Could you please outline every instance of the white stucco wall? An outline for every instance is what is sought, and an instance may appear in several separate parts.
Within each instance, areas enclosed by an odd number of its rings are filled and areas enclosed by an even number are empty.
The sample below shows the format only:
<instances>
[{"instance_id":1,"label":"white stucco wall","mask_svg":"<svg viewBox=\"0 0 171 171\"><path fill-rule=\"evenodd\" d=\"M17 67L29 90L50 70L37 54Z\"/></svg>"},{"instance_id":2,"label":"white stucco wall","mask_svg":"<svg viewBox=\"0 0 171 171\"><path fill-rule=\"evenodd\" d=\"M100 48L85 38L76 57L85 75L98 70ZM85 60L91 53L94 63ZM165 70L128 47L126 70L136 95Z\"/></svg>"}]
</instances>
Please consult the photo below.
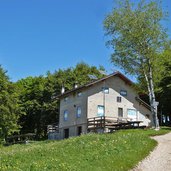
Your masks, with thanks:
<instances>
[{"instance_id":1,"label":"white stucco wall","mask_svg":"<svg viewBox=\"0 0 171 171\"><path fill-rule=\"evenodd\" d=\"M133 109L137 111L137 120L139 120L143 121L142 125L150 126L152 122L148 119L147 119L146 115L149 115L151 120L152 119L150 110L145 107L144 106L139 104L139 102L134 98L139 96L138 95L135 91L134 88L127 84L121 79L118 77L112 77L103 82L101 82L95 85L87 90L88 98L88 100L87 105L88 103L87 112L87 117L89 118L98 116L97 115L97 105L101 105L105 106L105 116L114 117L118 117L118 108L123 108L123 117L127 118L127 110L129 109ZM101 90L104 86L109 88L109 94L104 94ZM126 97L120 95L120 90L126 90L127 92L127 96L124 96ZM121 96L122 100L121 102L117 102L117 96Z\"/></svg>"},{"instance_id":2,"label":"white stucco wall","mask_svg":"<svg viewBox=\"0 0 171 171\"><path fill-rule=\"evenodd\" d=\"M87 133L87 118L96 117L97 117L97 106L100 105L104 105L105 107L105 116L114 117L118 117L118 108L123 108L123 117L127 119L127 111L128 109L132 109L136 110L137 114L137 120L144 121L140 124L150 126L152 125L152 121L151 123L152 118L150 110L145 107L144 106L139 104L139 102L134 98L139 96L138 95L135 91L134 88L124 82L123 80L116 76L114 76L102 82L97 83L80 91L72 93L71 92L68 96L67 94L68 100L69 101L65 102L63 97L60 101L60 114L59 125L61 138L64 138L64 129L69 128L69 136L76 136L77 134L77 127L82 125L82 129L83 133ZM76 117L76 112L77 106L81 106L81 117L79 118ZM63 114L65 110L68 110L68 120L64 122ZM109 89L109 94L104 94L102 91L102 87L108 87ZM126 90L128 95L124 97L120 95L120 90ZM121 103L117 101L117 96L121 96L122 99ZM77 95L78 92L82 92L82 94L79 98ZM148 115L151 117L149 119L145 116Z\"/></svg>"}]
</instances>

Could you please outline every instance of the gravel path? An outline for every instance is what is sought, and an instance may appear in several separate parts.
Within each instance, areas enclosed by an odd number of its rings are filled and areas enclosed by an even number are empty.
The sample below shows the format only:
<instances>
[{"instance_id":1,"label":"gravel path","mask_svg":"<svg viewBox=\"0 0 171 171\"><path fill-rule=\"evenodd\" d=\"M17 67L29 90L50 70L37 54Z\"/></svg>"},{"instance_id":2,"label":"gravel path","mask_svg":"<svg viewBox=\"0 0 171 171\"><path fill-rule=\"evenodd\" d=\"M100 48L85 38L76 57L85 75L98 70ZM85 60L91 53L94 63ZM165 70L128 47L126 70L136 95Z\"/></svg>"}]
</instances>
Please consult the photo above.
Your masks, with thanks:
<instances>
[{"instance_id":1,"label":"gravel path","mask_svg":"<svg viewBox=\"0 0 171 171\"><path fill-rule=\"evenodd\" d=\"M171 171L171 133L169 133L161 136L157 136L153 137L158 143L158 145L154 150L148 157L138 164L138 166L134 169L131 171Z\"/></svg>"}]
</instances>

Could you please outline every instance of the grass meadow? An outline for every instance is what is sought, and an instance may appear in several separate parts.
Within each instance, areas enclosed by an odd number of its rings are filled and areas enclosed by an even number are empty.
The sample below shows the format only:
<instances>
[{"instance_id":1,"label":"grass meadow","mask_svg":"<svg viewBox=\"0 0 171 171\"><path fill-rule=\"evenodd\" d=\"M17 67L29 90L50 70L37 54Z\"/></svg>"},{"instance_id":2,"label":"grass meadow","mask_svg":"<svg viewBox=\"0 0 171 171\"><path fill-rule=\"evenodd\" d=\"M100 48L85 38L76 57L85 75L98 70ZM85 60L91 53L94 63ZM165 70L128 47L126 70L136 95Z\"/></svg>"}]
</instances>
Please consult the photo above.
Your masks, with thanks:
<instances>
[{"instance_id":1,"label":"grass meadow","mask_svg":"<svg viewBox=\"0 0 171 171\"><path fill-rule=\"evenodd\" d=\"M35 142L27 144L19 145L19 144L6 147L0 147L0 171L46 171L50 170L55 171L113 171L126 171L134 167L137 163L148 155L151 150L153 150L157 143L155 140L151 140L149 136L155 135L164 134L171 130L168 128L164 128L159 131L149 130L124 130L118 131L114 133L108 134L91 134L83 135L79 137L70 138L65 140L57 141L47 141Z\"/></svg>"}]
</instances>

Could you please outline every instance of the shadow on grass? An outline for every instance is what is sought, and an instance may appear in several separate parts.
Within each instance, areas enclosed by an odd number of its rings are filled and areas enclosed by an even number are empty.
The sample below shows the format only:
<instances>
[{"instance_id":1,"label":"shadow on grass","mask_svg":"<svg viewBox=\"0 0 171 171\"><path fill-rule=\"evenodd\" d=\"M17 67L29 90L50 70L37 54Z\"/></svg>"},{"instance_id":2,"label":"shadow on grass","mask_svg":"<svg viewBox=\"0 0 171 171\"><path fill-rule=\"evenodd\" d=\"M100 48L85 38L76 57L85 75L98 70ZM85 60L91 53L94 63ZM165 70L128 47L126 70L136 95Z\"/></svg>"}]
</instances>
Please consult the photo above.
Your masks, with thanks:
<instances>
[{"instance_id":1,"label":"shadow on grass","mask_svg":"<svg viewBox=\"0 0 171 171\"><path fill-rule=\"evenodd\" d=\"M166 126L168 127L162 126L161 129L164 130L170 130L171 132L171 126Z\"/></svg>"},{"instance_id":2,"label":"shadow on grass","mask_svg":"<svg viewBox=\"0 0 171 171\"><path fill-rule=\"evenodd\" d=\"M170 132L171 132L171 127L160 127L160 130L157 130L157 131L153 129L152 129L148 131L147 130L147 135L150 136L158 136L166 134Z\"/></svg>"}]
</instances>

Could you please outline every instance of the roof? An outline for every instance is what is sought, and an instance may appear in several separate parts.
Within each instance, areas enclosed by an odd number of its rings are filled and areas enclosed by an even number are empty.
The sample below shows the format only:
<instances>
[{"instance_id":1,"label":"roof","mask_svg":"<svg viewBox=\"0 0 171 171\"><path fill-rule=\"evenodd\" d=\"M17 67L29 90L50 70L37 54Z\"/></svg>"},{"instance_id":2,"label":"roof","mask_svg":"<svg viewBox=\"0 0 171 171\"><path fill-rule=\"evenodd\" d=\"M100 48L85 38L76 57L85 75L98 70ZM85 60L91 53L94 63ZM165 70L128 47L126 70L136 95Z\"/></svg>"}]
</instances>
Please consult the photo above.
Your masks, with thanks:
<instances>
[{"instance_id":1,"label":"roof","mask_svg":"<svg viewBox=\"0 0 171 171\"><path fill-rule=\"evenodd\" d=\"M89 87L100 82L105 81L105 80L114 76L118 76L120 78L128 84L130 85L134 84L133 82L124 75L118 71L116 72L115 72L100 79L96 80L92 82L90 82L84 85L80 86L76 88L70 89L72 90L67 91L64 93L57 96L57 98L61 98L65 96L71 94L69 93L77 92L81 90Z\"/></svg>"},{"instance_id":2,"label":"roof","mask_svg":"<svg viewBox=\"0 0 171 171\"><path fill-rule=\"evenodd\" d=\"M151 110L151 106L141 99L142 98L136 97L135 99L141 104L145 106L147 109Z\"/></svg>"}]
</instances>

